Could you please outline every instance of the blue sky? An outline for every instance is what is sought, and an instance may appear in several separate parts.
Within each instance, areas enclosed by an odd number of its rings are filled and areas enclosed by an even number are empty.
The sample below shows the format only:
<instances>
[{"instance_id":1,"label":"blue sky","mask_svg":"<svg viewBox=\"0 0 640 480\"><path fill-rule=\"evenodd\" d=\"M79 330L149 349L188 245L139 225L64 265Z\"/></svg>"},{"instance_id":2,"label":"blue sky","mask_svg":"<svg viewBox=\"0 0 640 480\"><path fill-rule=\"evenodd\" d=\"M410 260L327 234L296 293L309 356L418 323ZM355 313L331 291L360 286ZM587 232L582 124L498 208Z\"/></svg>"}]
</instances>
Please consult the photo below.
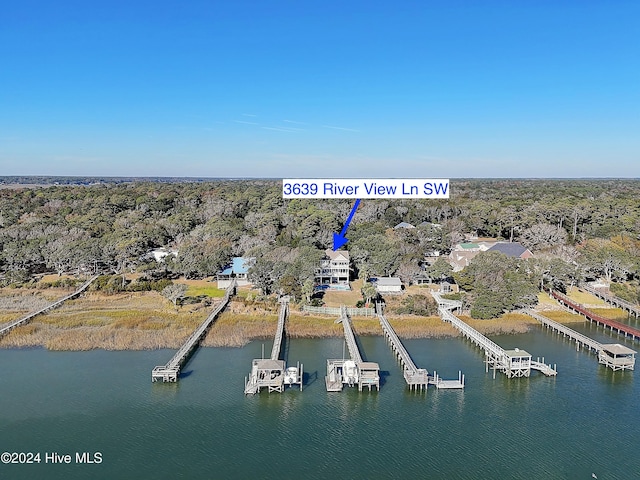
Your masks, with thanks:
<instances>
[{"instance_id":1,"label":"blue sky","mask_svg":"<svg viewBox=\"0 0 640 480\"><path fill-rule=\"evenodd\" d=\"M108 175L238 177L640 177L640 3L636 1L338 1L94 1L4 1L0 21L0 175Z\"/></svg>"}]
</instances>

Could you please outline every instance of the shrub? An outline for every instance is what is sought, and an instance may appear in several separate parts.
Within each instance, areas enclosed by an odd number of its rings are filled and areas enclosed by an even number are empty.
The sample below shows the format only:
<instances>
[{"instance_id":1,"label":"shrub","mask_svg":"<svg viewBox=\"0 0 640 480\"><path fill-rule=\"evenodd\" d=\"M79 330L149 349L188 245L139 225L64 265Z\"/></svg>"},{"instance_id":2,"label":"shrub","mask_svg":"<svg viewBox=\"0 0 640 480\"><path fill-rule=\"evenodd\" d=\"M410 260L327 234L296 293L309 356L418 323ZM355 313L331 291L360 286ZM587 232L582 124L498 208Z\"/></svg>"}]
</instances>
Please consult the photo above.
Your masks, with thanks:
<instances>
[{"instance_id":1,"label":"shrub","mask_svg":"<svg viewBox=\"0 0 640 480\"><path fill-rule=\"evenodd\" d=\"M408 314L424 316L429 316L437 314L437 305L431 297L419 294L414 295L410 295L403 299L400 307L395 308L395 313L400 314Z\"/></svg>"}]
</instances>

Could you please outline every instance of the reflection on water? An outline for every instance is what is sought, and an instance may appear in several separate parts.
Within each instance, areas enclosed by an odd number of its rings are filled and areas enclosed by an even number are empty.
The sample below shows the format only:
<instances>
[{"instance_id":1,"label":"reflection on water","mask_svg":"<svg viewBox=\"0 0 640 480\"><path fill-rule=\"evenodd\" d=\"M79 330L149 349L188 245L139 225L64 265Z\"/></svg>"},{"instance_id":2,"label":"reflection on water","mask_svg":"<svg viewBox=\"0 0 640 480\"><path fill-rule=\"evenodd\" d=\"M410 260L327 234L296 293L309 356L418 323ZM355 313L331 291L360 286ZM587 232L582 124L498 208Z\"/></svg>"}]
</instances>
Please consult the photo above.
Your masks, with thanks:
<instances>
[{"instance_id":1,"label":"reflection on water","mask_svg":"<svg viewBox=\"0 0 640 480\"><path fill-rule=\"evenodd\" d=\"M640 472L640 463L634 442L619 442L619 432L632 432L640 427L640 390L632 372L613 372L599 365L595 355L579 350L558 335L540 328L526 334L491 338L504 347L516 346L559 366L557 378L533 372L529 378L511 379L485 372L483 351L459 338L405 341L405 346L419 367L437 371L444 378L456 378L460 369L467 377L464 391L428 389L425 393L407 390L399 363L381 337L360 337L363 358L379 363L385 378L379 393L346 388L341 392L325 392L326 359L342 356L342 339L290 340L285 347L289 361L305 364L305 390L287 389L282 393L243 396L243 381L252 359L260 356L261 344L257 341L242 349L208 348L199 350L186 369L191 372L176 384L151 384L150 370L170 358L174 351L53 353L42 350L0 350L2 393L0 397L1 450L103 451L104 460L97 475L106 478L180 478L425 478L590 478L593 471L601 478L629 478L629 472ZM97 476L88 466L0 466L1 478L85 478ZM585 325L591 336L609 337L606 333ZM617 337L615 341L635 346Z\"/></svg>"}]
</instances>

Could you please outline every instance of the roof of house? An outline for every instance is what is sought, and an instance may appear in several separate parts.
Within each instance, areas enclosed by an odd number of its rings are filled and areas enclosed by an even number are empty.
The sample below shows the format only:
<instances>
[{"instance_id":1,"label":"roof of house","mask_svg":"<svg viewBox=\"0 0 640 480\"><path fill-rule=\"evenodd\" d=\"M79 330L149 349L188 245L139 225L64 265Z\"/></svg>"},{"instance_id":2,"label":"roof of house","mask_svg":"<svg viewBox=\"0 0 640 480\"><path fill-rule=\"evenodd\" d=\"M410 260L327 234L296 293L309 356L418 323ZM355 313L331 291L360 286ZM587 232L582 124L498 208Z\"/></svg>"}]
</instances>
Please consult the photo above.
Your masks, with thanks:
<instances>
[{"instance_id":1,"label":"roof of house","mask_svg":"<svg viewBox=\"0 0 640 480\"><path fill-rule=\"evenodd\" d=\"M416 228L415 226L409 223L403 221L395 226L394 229L405 228L407 228L411 229Z\"/></svg>"},{"instance_id":2,"label":"roof of house","mask_svg":"<svg viewBox=\"0 0 640 480\"><path fill-rule=\"evenodd\" d=\"M378 277L375 283L376 283L377 286L402 286L402 283L399 277Z\"/></svg>"},{"instance_id":3,"label":"roof of house","mask_svg":"<svg viewBox=\"0 0 640 480\"><path fill-rule=\"evenodd\" d=\"M338 250L334 251L330 249L326 249L325 253L331 260L335 260L339 258L341 256L348 261L349 261L350 258L349 253L347 250Z\"/></svg>"},{"instance_id":4,"label":"roof of house","mask_svg":"<svg viewBox=\"0 0 640 480\"><path fill-rule=\"evenodd\" d=\"M517 242L498 242L486 251L497 251L502 253L510 257L519 257L529 249Z\"/></svg>"},{"instance_id":5,"label":"roof of house","mask_svg":"<svg viewBox=\"0 0 640 480\"><path fill-rule=\"evenodd\" d=\"M224 275L239 274L249 273L248 272L255 258L251 257L252 258L234 257L232 260L231 265L229 265L220 273Z\"/></svg>"},{"instance_id":6,"label":"roof of house","mask_svg":"<svg viewBox=\"0 0 640 480\"><path fill-rule=\"evenodd\" d=\"M424 227L431 226L431 227L439 229L442 228L442 225L437 223L433 223L425 221L424 221L417 226L419 227Z\"/></svg>"}]
</instances>

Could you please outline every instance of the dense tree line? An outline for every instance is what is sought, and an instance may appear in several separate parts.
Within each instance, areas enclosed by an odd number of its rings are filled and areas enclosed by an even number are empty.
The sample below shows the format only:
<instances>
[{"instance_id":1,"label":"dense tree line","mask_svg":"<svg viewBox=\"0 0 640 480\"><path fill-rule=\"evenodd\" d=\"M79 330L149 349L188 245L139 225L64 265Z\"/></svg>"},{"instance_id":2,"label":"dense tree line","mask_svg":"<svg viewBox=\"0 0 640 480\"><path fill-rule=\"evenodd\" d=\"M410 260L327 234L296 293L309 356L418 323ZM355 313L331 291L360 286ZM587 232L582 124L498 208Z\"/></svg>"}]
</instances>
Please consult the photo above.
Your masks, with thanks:
<instances>
[{"instance_id":1,"label":"dense tree line","mask_svg":"<svg viewBox=\"0 0 640 480\"><path fill-rule=\"evenodd\" d=\"M101 270L116 274L137 270L156 277L182 275L195 279L215 274L234 256L256 257L251 277L266 292L281 291L309 297L308 281L323 250L331 247L333 232L340 230L352 204L344 200L283 200L279 180L206 181L127 181L123 179L84 179L79 186L70 179L60 181L48 180L47 186L0 188L0 277L4 284L28 281L35 274L46 272L87 272ZM350 229L348 242L355 276L398 275L407 283L419 270L425 253L436 249L445 253L467 233L519 241L533 250L538 259L526 268L509 264L512 271L527 276L533 285L547 282L561 288L582 279L603 277L612 281L638 278L640 245L640 180L453 180L450 200L366 200L362 202ZM519 291L529 299L530 290L500 271L500 285L493 281L492 294L476 281L460 279L467 288L477 313L485 296L506 298L505 291ZM159 265L147 255L152 249L165 246L178 252ZM470 270L479 278L489 278L480 271L505 261L478 260ZM401 221L412 223L417 229L392 229ZM441 263L432 273L441 277L449 275ZM505 307L516 307L523 302L511 299ZM19 178L22 183L37 183L38 179Z\"/></svg>"}]
</instances>

